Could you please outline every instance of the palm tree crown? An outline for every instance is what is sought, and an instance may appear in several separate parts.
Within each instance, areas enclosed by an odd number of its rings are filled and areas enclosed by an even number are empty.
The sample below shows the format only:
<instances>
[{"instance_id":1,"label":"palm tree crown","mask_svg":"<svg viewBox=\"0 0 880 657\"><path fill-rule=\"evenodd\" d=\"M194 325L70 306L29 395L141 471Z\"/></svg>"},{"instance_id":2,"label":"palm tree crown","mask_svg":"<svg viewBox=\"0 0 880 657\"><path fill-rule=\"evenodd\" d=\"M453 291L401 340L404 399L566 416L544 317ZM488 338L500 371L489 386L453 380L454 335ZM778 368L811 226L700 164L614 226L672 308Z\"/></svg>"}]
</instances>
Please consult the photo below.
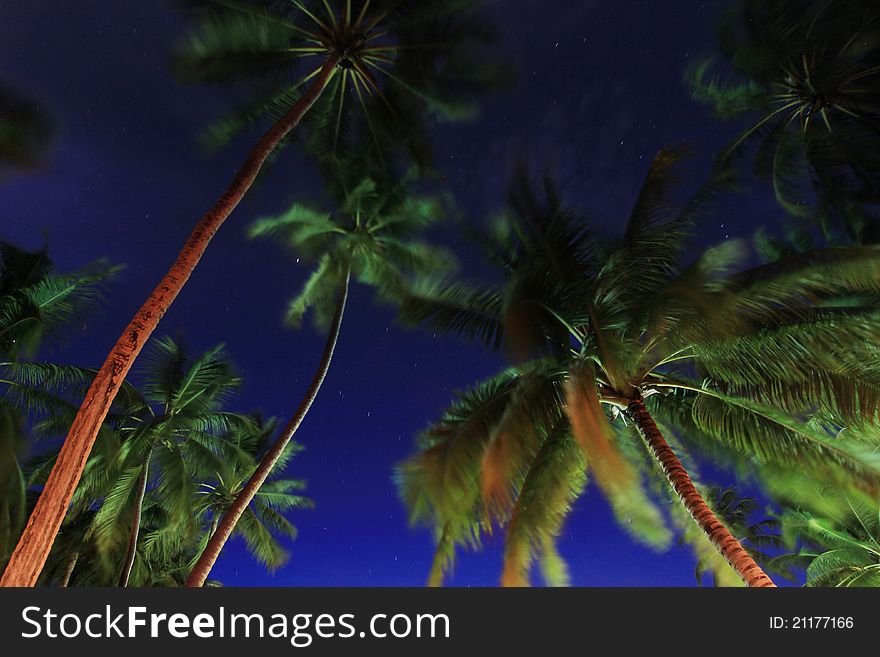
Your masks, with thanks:
<instances>
[{"instance_id":1,"label":"palm tree crown","mask_svg":"<svg viewBox=\"0 0 880 657\"><path fill-rule=\"evenodd\" d=\"M255 102L213 126L208 136L210 144L222 144L248 124L265 117L275 120L284 115L327 60L336 62L332 77L307 119L310 149L315 155L340 157L368 146L379 161L403 149L424 165L429 159L426 124L428 120L461 120L474 114L476 98L496 87L503 78L498 63L490 59L485 46L492 42L492 34L477 13L480 2L439 0L293 0L289 2L239 2L228 0L191 2L199 23L175 56L176 69L183 81L229 82L243 79L260 82Z\"/></svg>"},{"instance_id":2,"label":"palm tree crown","mask_svg":"<svg viewBox=\"0 0 880 657\"><path fill-rule=\"evenodd\" d=\"M367 176L349 183L351 176L341 175L327 185L336 208L329 212L307 205L296 203L281 215L257 220L250 228L250 236L276 238L294 254L314 267L298 295L291 300L286 316L287 323L298 326L307 310L312 309L319 325L326 326L333 312L338 290L346 285L349 273L355 280L375 288L384 296L393 297L402 289L406 275L442 273L454 265L453 256L444 249L431 245L420 235L449 212L448 200L438 196L415 196L410 190L412 180L408 177L393 185Z\"/></svg>"},{"instance_id":3,"label":"palm tree crown","mask_svg":"<svg viewBox=\"0 0 880 657\"><path fill-rule=\"evenodd\" d=\"M742 82L729 84L709 75L711 61L705 60L692 70L690 76L695 97L712 104L722 117L755 112L761 117L735 139L719 158L722 165L749 143L756 144L755 172L772 182L779 203L795 215L809 215L808 186L821 197L846 193L858 199L876 203L880 198L880 160L877 156L880 119L880 52L875 35L880 23L880 12L875 4L848 0L788 0L770 3L748 0L741 3L721 31L721 49Z\"/></svg>"},{"instance_id":4,"label":"palm tree crown","mask_svg":"<svg viewBox=\"0 0 880 657\"><path fill-rule=\"evenodd\" d=\"M720 188L711 184L676 212L667 191L678 153L665 151L656 158L619 240L602 239L562 204L551 185L545 205L521 183L514 191L515 214L506 217L486 243L507 277L502 288L430 283L413 292L403 307L408 319L481 337L489 344L505 343L521 363L459 397L452 409L422 437L422 451L400 468L402 491L415 519L433 523L439 543L435 577L447 566L455 544L472 544L496 522L507 527L505 582L523 583L533 555L542 555L560 573L552 543L572 502L583 490L583 457L625 526L644 541L663 546L670 538L661 516L642 489L639 474L657 474L638 446L644 440L658 460L659 425L688 463L686 447L722 453L728 464L751 460L763 467L798 468L847 485L853 475L867 491L876 491L880 480L874 425L877 413L875 308L858 305L844 311L828 308L835 299L878 291L880 251L873 247L825 250L735 275L743 247L733 241L708 250L695 260L688 257L696 221ZM663 462L667 476L682 471L680 462ZM681 497L698 493L676 489Z\"/></svg>"}]
</instances>

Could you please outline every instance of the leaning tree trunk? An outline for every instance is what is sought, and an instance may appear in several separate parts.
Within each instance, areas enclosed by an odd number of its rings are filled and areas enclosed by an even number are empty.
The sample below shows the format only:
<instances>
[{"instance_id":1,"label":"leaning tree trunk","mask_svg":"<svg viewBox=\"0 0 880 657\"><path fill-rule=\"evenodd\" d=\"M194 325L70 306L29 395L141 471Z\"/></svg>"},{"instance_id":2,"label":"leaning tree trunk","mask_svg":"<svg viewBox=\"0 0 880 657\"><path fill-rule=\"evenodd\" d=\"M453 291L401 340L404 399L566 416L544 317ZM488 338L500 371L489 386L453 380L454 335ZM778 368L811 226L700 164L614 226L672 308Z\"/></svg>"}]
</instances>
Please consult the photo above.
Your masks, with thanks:
<instances>
[{"instance_id":1,"label":"leaning tree trunk","mask_svg":"<svg viewBox=\"0 0 880 657\"><path fill-rule=\"evenodd\" d=\"M274 467L288 443L299 427L313 403L320 389L329 368L338 338L348 293L349 277L348 272L341 289L322 357L306 395L272 447L265 455L247 483L226 512L208 542L185 583L186 587L198 587L203 585L215 563L222 549L234 530L239 519Z\"/></svg>"},{"instance_id":2,"label":"leaning tree trunk","mask_svg":"<svg viewBox=\"0 0 880 657\"><path fill-rule=\"evenodd\" d=\"M61 587L68 587L69 583L77 562L79 554L77 551L71 554L66 563L64 572L58 586Z\"/></svg>"},{"instance_id":3,"label":"leaning tree trunk","mask_svg":"<svg viewBox=\"0 0 880 657\"><path fill-rule=\"evenodd\" d=\"M88 390L48 479L0 581L0 586L34 586L48 556L101 425L128 371L162 317L186 283L214 235L248 191L264 163L278 144L300 121L326 88L338 62L338 57L332 54L305 93L285 116L270 128L253 149L221 197L196 225L173 265L134 317L112 349Z\"/></svg>"},{"instance_id":4,"label":"leaning tree trunk","mask_svg":"<svg viewBox=\"0 0 880 657\"><path fill-rule=\"evenodd\" d=\"M697 524L746 584L751 587L775 587L775 585L727 528L717 518L695 487L689 475L666 441L641 399L637 398L631 401L627 410L629 416L637 426L642 437L685 507Z\"/></svg>"},{"instance_id":5,"label":"leaning tree trunk","mask_svg":"<svg viewBox=\"0 0 880 657\"><path fill-rule=\"evenodd\" d=\"M153 449L151 446L147 453L143 471L139 479L133 519L127 547L126 556L121 569L118 584L119 587L127 587L132 569L136 556L139 533L143 504L144 499L148 482L149 463Z\"/></svg>"}]
</instances>

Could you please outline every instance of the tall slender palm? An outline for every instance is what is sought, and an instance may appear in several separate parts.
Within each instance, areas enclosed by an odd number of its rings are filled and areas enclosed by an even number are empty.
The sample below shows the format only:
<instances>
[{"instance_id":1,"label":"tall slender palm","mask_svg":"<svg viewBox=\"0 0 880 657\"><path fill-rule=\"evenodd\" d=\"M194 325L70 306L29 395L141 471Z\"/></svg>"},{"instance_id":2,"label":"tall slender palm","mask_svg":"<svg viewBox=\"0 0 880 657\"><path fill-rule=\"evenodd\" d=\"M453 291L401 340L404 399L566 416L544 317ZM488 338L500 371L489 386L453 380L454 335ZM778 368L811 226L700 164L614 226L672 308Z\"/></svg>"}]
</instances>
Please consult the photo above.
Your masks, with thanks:
<instances>
[{"instance_id":1,"label":"tall slender palm","mask_svg":"<svg viewBox=\"0 0 880 657\"><path fill-rule=\"evenodd\" d=\"M123 332L94 379L20 541L0 581L0 585L34 585L44 563L103 420L131 366L163 316L185 284L216 232L243 198L269 156L336 80L323 120L316 120L311 139L320 141L323 135L333 133L332 142L338 142L355 106L359 110L377 109L393 121L385 125L405 125L409 134L418 135L419 116L461 117L456 99L470 98L486 89L473 79L486 69L485 57L472 62L473 45L483 43L486 31L471 26L475 2L444 0L343 0L297 0L288 4L261 1L199 0L191 4L201 21L179 60L180 70L223 82L241 76L265 78L267 74L285 76L283 85L272 98L247 115L248 120L267 115L275 121L255 146L218 201L197 223L174 263ZM377 148L387 143L367 113L362 120ZM314 68L302 76L289 74L291 65L304 60L318 61ZM395 127L392 137L397 140L404 131Z\"/></svg>"},{"instance_id":2,"label":"tall slender palm","mask_svg":"<svg viewBox=\"0 0 880 657\"><path fill-rule=\"evenodd\" d=\"M284 215L257 221L251 228L252 236L277 237L302 258L314 264L315 268L298 295L291 301L287 314L288 322L298 325L307 311L312 310L319 325L329 327L327 340L316 371L305 396L234 502L226 512L187 581L188 586L202 585L239 519L254 498L313 404L329 369L339 336L352 278L390 297L400 293L405 273L428 274L447 269L452 260L448 253L413 238L442 215L445 205L441 199L414 197L409 192L409 180L405 179L396 184L378 184L371 178L352 178L350 173L343 172L328 184L337 204L335 212L326 212L295 203Z\"/></svg>"},{"instance_id":3,"label":"tall slender palm","mask_svg":"<svg viewBox=\"0 0 880 657\"><path fill-rule=\"evenodd\" d=\"M552 579L565 581L553 542L571 505L583 489L583 458L623 522L650 542L663 544L663 530L640 485L634 447L640 442L698 526L741 577L750 586L773 586L770 580L706 504L670 443L692 442L699 449L722 447L763 467L797 468L840 484L877 491L880 480L875 422L878 406L876 307L835 308L835 301L880 290L880 250L873 247L822 250L731 276L740 255L737 243L722 244L691 261L695 222L716 190L711 185L676 213L671 211L667 190L677 154L665 151L655 160L619 241L604 241L564 207L550 185L546 207L521 183L514 193L516 215L508 217L484 243L506 277L503 288L433 283L415 291L403 308L409 319L479 337L489 344L504 344L526 361L464 394L422 438L422 451L400 467L401 488L414 520L432 522L439 544L431 581L438 583L458 544L473 544L496 523L508 526L503 582L522 585L535 554L541 554ZM602 406L631 421L628 431L608 417Z\"/></svg>"},{"instance_id":4,"label":"tall slender palm","mask_svg":"<svg viewBox=\"0 0 880 657\"><path fill-rule=\"evenodd\" d=\"M690 71L691 85L697 98L711 104L719 115L726 117L748 114L759 117L720 154L720 164L725 165L747 146L755 145L755 172L772 183L779 204L797 216L811 213L809 187L821 197L838 197L844 193L859 200L880 202L880 73L880 48L874 36L880 24L880 11L876 4L849 0L781 0L773 3L743 0L725 23L720 36L721 50L740 80L728 82L710 74L712 60L704 60Z\"/></svg>"}]
</instances>

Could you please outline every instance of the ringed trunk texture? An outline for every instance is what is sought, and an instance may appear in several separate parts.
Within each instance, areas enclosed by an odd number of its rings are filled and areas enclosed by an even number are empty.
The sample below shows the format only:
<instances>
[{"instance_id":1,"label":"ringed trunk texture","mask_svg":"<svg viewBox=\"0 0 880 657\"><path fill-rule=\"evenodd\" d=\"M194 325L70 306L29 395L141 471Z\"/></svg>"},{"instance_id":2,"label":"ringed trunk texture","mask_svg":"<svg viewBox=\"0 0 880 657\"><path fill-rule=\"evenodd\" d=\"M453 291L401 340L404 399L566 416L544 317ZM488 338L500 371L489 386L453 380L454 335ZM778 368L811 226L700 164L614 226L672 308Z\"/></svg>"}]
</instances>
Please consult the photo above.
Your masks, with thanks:
<instances>
[{"instance_id":1,"label":"ringed trunk texture","mask_svg":"<svg viewBox=\"0 0 880 657\"><path fill-rule=\"evenodd\" d=\"M79 552L74 552L67 560L62 578L59 583L59 587L68 587L72 575L78 560Z\"/></svg>"},{"instance_id":2,"label":"ringed trunk texture","mask_svg":"<svg viewBox=\"0 0 880 657\"><path fill-rule=\"evenodd\" d=\"M162 317L184 286L216 232L246 194L266 160L281 140L294 128L323 92L335 69L339 57L334 55L328 58L320 72L305 93L285 116L270 128L253 149L221 197L196 225L173 265L134 317L112 349L89 389L73 423L49 477L0 581L0 586L34 586L44 565L81 475L99 429L127 373Z\"/></svg>"},{"instance_id":3,"label":"ringed trunk texture","mask_svg":"<svg viewBox=\"0 0 880 657\"><path fill-rule=\"evenodd\" d=\"M347 272L345 281L340 290L337 304L322 357L306 395L270 450L265 454L259 465L233 503L224 514L191 572L185 583L185 587L198 587L203 586L225 544L233 532L238 521L274 467L288 443L299 427L314 402L328 371L338 339L349 288L349 275Z\"/></svg>"},{"instance_id":4,"label":"ringed trunk texture","mask_svg":"<svg viewBox=\"0 0 880 657\"><path fill-rule=\"evenodd\" d=\"M638 428L646 444L661 467L669 482L684 506L698 525L741 578L750 587L775 587L775 585L722 522L719 521L693 484L689 475L666 441L641 399L637 398L630 402L627 410L628 414Z\"/></svg>"},{"instance_id":5,"label":"ringed trunk texture","mask_svg":"<svg viewBox=\"0 0 880 657\"><path fill-rule=\"evenodd\" d=\"M143 503L146 491L148 480L149 463L152 453L152 447L147 454L143 471L138 482L138 487L134 513L125 559L122 566L118 583L118 587L127 587L134 562L135 561Z\"/></svg>"}]
</instances>

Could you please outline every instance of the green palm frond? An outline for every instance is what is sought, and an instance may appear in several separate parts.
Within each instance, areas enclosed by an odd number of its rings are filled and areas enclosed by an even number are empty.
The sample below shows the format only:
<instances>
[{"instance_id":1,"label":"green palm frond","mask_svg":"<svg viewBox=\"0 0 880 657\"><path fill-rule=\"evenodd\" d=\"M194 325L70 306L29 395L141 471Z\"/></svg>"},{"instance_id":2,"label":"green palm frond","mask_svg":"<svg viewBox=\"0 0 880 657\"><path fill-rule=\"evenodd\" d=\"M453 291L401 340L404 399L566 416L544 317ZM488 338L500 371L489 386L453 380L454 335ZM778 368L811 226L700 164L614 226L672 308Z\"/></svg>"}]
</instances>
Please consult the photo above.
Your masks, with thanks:
<instances>
[{"instance_id":1,"label":"green palm frond","mask_svg":"<svg viewBox=\"0 0 880 657\"><path fill-rule=\"evenodd\" d=\"M5 564L13 550L27 517L27 486L21 463L25 455L25 437L21 421L14 409L0 403L0 565Z\"/></svg>"},{"instance_id":2,"label":"green palm frond","mask_svg":"<svg viewBox=\"0 0 880 657\"><path fill-rule=\"evenodd\" d=\"M785 323L801 314L811 312L818 306L829 305L832 299L843 300L865 294L876 294L880 285L880 250L874 246L822 248L792 255L780 261L752 268L729 279L727 287L731 294L731 303L722 309L732 318L738 315L757 324Z\"/></svg>"},{"instance_id":3,"label":"green palm frond","mask_svg":"<svg viewBox=\"0 0 880 657\"><path fill-rule=\"evenodd\" d=\"M100 508L96 514L94 520L93 529L95 538L100 546L105 550L117 549L127 539L131 527L133 507L137 492L138 483L143 473L144 464L135 464L125 469L116 479L102 501Z\"/></svg>"},{"instance_id":4,"label":"green palm frond","mask_svg":"<svg viewBox=\"0 0 880 657\"><path fill-rule=\"evenodd\" d=\"M288 560L289 554L278 542L267 527L257 517L249 508L242 515L236 527L236 534L242 537L249 551L258 562L266 566L270 571L274 571Z\"/></svg>"},{"instance_id":5,"label":"green palm frond","mask_svg":"<svg viewBox=\"0 0 880 657\"><path fill-rule=\"evenodd\" d=\"M452 405L438 421L420 435L422 453L400 465L397 470L396 479L401 494L411 512L411 522L416 523L437 521L438 527L454 519L461 524L471 524L476 516L482 517L480 477L480 470L484 454L495 429L503 418L516 387L515 375L508 373L481 382L474 388L460 394Z\"/></svg>"},{"instance_id":6,"label":"green palm frond","mask_svg":"<svg viewBox=\"0 0 880 657\"><path fill-rule=\"evenodd\" d=\"M533 460L517 498L506 532L503 583L507 585L523 585L529 582L529 568L536 555L541 563L545 581L550 586L568 586L568 577L564 562L557 555L554 546L574 502L582 495L586 482L586 463L578 446L566 432L557 430L549 435Z\"/></svg>"},{"instance_id":7,"label":"green palm frond","mask_svg":"<svg viewBox=\"0 0 880 657\"><path fill-rule=\"evenodd\" d=\"M310 499L293 492L305 490L305 484L301 480L283 479L266 482L254 498L267 507L279 512L283 512L294 509L313 508L315 503Z\"/></svg>"},{"instance_id":8,"label":"green palm frond","mask_svg":"<svg viewBox=\"0 0 880 657\"><path fill-rule=\"evenodd\" d=\"M877 586L880 582L880 521L875 497L869 501L838 490L828 490L824 496L834 502L829 506L830 516L822 517L806 511L790 511L783 516L783 528L790 547L799 547L799 551L784 556L806 567L807 586Z\"/></svg>"},{"instance_id":9,"label":"green palm frond","mask_svg":"<svg viewBox=\"0 0 880 657\"><path fill-rule=\"evenodd\" d=\"M250 226L248 233L251 238L266 237L281 240L293 249L309 258L320 257L333 235L343 233L343 228L337 225L330 214L321 212L296 202L279 216L259 219Z\"/></svg>"},{"instance_id":10,"label":"green palm frond","mask_svg":"<svg viewBox=\"0 0 880 657\"><path fill-rule=\"evenodd\" d=\"M240 385L240 378L233 372L229 357L222 344L209 350L194 360L190 360L182 344L168 337L155 340L146 358L145 381L142 387L147 398L153 403L162 405L163 409L160 414L182 414L195 415L216 410L229 400Z\"/></svg>"},{"instance_id":11,"label":"green palm frond","mask_svg":"<svg viewBox=\"0 0 880 657\"><path fill-rule=\"evenodd\" d=\"M502 299L496 291L458 282L430 281L422 279L404 297L401 306L401 317L407 324L416 324L425 323L439 330L460 333L470 339L476 339L496 349L501 345L503 331L501 319Z\"/></svg>"},{"instance_id":12,"label":"green palm frond","mask_svg":"<svg viewBox=\"0 0 880 657\"><path fill-rule=\"evenodd\" d=\"M252 237L277 238L300 259L304 259L314 266L299 293L288 305L287 322L298 327L308 310L313 310L316 322L320 327L326 327L335 310L338 293L346 284L349 274L356 281L373 287L382 298L398 304L404 296L408 277L420 275L439 275L455 267L454 257L447 251L419 239L418 234L441 218L449 208L448 199L413 196L410 186L413 177L406 176L393 184L386 179L363 175L359 167L353 167L351 172L339 167L328 167L329 193L336 206L335 212L325 213L306 206L296 204L279 216L260 219L249 229Z\"/></svg>"},{"instance_id":13,"label":"green palm frond","mask_svg":"<svg viewBox=\"0 0 880 657\"><path fill-rule=\"evenodd\" d=\"M342 280L338 267L329 254L324 254L315 269L310 275L299 294L290 301L286 314L286 322L293 326L301 325L303 317L309 309L315 308L317 322L323 326L328 325L331 313L330 307L335 304L335 295Z\"/></svg>"},{"instance_id":14,"label":"green palm frond","mask_svg":"<svg viewBox=\"0 0 880 657\"><path fill-rule=\"evenodd\" d=\"M57 345L73 325L87 320L102 300L105 286L121 269L103 262L97 262L71 274L57 274L43 251L30 254L4 242L0 247L0 353L7 357L32 356L43 340L48 339Z\"/></svg>"},{"instance_id":15,"label":"green palm frond","mask_svg":"<svg viewBox=\"0 0 880 657\"><path fill-rule=\"evenodd\" d=\"M749 455L759 463L787 467L795 466L819 475L826 480L835 480L844 485L856 481L867 490L877 490L880 485L880 450L876 430L870 429L863 434L852 430L841 431L839 427L790 416L772 407L740 397L735 397L704 386L679 383L659 384L698 394L691 405L693 422L700 431L728 444L741 453Z\"/></svg>"},{"instance_id":16,"label":"green palm frond","mask_svg":"<svg viewBox=\"0 0 880 657\"><path fill-rule=\"evenodd\" d=\"M605 411L601 406L596 387L596 370L588 365L579 365L573 372L567 386L566 407L573 436L583 452L588 466L597 484L610 504L619 523L637 539L650 546L661 549L669 545L671 537L660 511L646 494L638 471L626 458L616 443L616 437Z\"/></svg>"}]
</instances>

